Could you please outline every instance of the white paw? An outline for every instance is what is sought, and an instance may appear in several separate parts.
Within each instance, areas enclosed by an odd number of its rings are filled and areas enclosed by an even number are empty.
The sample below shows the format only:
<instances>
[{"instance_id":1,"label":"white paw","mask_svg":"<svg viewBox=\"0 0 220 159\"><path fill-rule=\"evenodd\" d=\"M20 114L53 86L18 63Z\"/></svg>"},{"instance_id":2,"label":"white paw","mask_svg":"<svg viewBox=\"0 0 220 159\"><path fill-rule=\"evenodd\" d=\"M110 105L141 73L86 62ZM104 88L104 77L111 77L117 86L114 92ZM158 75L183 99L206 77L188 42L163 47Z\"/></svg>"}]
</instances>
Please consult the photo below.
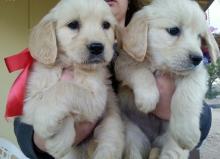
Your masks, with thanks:
<instances>
[{"instance_id":1,"label":"white paw","mask_svg":"<svg viewBox=\"0 0 220 159\"><path fill-rule=\"evenodd\" d=\"M93 159L121 159L121 154L118 154L120 153L116 151L112 151L106 148L107 149L103 148L101 149L99 149L99 150L95 152Z\"/></svg>"},{"instance_id":2,"label":"white paw","mask_svg":"<svg viewBox=\"0 0 220 159\"><path fill-rule=\"evenodd\" d=\"M49 138L56 134L61 128L62 126L63 121L61 120L54 119L50 118L46 119L43 118L39 119L34 123L34 129L37 134L46 139L47 138Z\"/></svg>"},{"instance_id":3,"label":"white paw","mask_svg":"<svg viewBox=\"0 0 220 159\"><path fill-rule=\"evenodd\" d=\"M191 126L190 125L192 124L182 124L180 122L178 127L172 126L171 129L171 133L176 142L177 142L182 149L191 150L195 148L199 142L201 134L200 130L199 129L199 125Z\"/></svg>"},{"instance_id":4,"label":"white paw","mask_svg":"<svg viewBox=\"0 0 220 159\"><path fill-rule=\"evenodd\" d=\"M124 154L124 158L127 159L143 159L143 157L141 153L140 152L136 153L135 151L135 153L133 152L129 153ZM145 158L144 157L144 159L145 159Z\"/></svg>"},{"instance_id":5,"label":"white paw","mask_svg":"<svg viewBox=\"0 0 220 159\"><path fill-rule=\"evenodd\" d=\"M178 151L172 150L174 151L171 150L169 151L162 152L159 159L188 159L188 152L182 150Z\"/></svg>"},{"instance_id":6,"label":"white paw","mask_svg":"<svg viewBox=\"0 0 220 159\"><path fill-rule=\"evenodd\" d=\"M140 93L136 93L135 96L135 103L139 111L146 113L152 112L156 107L157 102L158 104L159 97L154 94L150 95L149 93L141 92Z\"/></svg>"},{"instance_id":7,"label":"white paw","mask_svg":"<svg viewBox=\"0 0 220 159\"><path fill-rule=\"evenodd\" d=\"M160 159L179 159L177 155L178 154L173 153L175 152L169 151L168 152L162 153L159 158Z\"/></svg>"},{"instance_id":8,"label":"white paw","mask_svg":"<svg viewBox=\"0 0 220 159\"><path fill-rule=\"evenodd\" d=\"M161 155L159 159L174 159L172 158L171 158L167 155L162 155L162 157Z\"/></svg>"},{"instance_id":9,"label":"white paw","mask_svg":"<svg viewBox=\"0 0 220 159\"><path fill-rule=\"evenodd\" d=\"M47 140L46 141L46 148L47 152L53 156L54 157L58 159L62 158L68 154L71 150L72 149L73 139L72 141L70 140L68 141L64 139L64 140L62 139L60 140L54 136L55 138Z\"/></svg>"},{"instance_id":10,"label":"white paw","mask_svg":"<svg viewBox=\"0 0 220 159\"><path fill-rule=\"evenodd\" d=\"M56 107L51 110L50 111L46 105L42 106L41 106L37 109L36 110L34 118L33 126L35 131L37 132L37 134L44 138L48 138L52 136L58 132L63 126L63 120L66 118L67 114L65 111L65 110L66 109L62 110L62 107L58 107L58 109L55 109Z\"/></svg>"},{"instance_id":11,"label":"white paw","mask_svg":"<svg viewBox=\"0 0 220 159\"><path fill-rule=\"evenodd\" d=\"M71 151L72 147L73 142L74 144L75 136L75 132L73 120L70 118L68 118L64 121L62 129L55 135L52 137L47 139L46 142L46 148L49 153L56 158L61 158L68 154Z\"/></svg>"}]
</instances>

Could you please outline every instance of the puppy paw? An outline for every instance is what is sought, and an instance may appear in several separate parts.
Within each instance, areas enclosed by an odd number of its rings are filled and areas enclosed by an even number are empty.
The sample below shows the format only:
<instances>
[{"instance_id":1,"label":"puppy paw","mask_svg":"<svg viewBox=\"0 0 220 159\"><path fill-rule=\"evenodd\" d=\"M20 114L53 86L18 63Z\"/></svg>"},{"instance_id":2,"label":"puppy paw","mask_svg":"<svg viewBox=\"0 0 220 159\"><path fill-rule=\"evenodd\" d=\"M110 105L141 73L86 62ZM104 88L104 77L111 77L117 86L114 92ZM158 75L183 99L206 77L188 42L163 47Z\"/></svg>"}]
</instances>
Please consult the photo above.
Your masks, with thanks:
<instances>
[{"instance_id":1,"label":"puppy paw","mask_svg":"<svg viewBox=\"0 0 220 159\"><path fill-rule=\"evenodd\" d=\"M172 152L167 152L162 154L161 154L159 158L160 159L179 159L177 155Z\"/></svg>"},{"instance_id":2,"label":"puppy paw","mask_svg":"<svg viewBox=\"0 0 220 159\"><path fill-rule=\"evenodd\" d=\"M162 157L161 155L159 159L172 159L174 158L170 158L170 157L166 155L162 155Z\"/></svg>"},{"instance_id":3,"label":"puppy paw","mask_svg":"<svg viewBox=\"0 0 220 159\"><path fill-rule=\"evenodd\" d=\"M97 149L94 155L93 159L121 159L121 154L120 153L116 151L112 151L110 150L111 148L110 149L105 148L99 149L97 152Z\"/></svg>"},{"instance_id":4,"label":"puppy paw","mask_svg":"<svg viewBox=\"0 0 220 159\"><path fill-rule=\"evenodd\" d=\"M189 134L183 138L182 136L182 138L178 137L177 142L182 149L193 150L199 142L200 136L201 135L196 135L196 133L194 134ZM195 137L190 137L193 136Z\"/></svg>"},{"instance_id":5,"label":"puppy paw","mask_svg":"<svg viewBox=\"0 0 220 159\"><path fill-rule=\"evenodd\" d=\"M135 94L135 103L139 111L146 113L148 113L152 111L156 108L156 104L158 103L159 97L152 93L152 95L148 95L150 94L143 92L139 92L141 93Z\"/></svg>"},{"instance_id":6,"label":"puppy paw","mask_svg":"<svg viewBox=\"0 0 220 159\"><path fill-rule=\"evenodd\" d=\"M147 159L147 157L144 158L140 152L139 153L135 153L131 152L132 153L124 154L124 158L127 159ZM148 158L151 159L152 159L152 158ZM153 158L153 159L154 159L155 158ZM157 158L156 157L156 159L157 159Z\"/></svg>"},{"instance_id":7,"label":"puppy paw","mask_svg":"<svg viewBox=\"0 0 220 159\"><path fill-rule=\"evenodd\" d=\"M184 124L183 125L179 127L182 127L178 129L179 128L171 128L171 133L175 140L179 145L182 149L190 150L194 149L199 142L201 134L200 130L199 129L199 124L197 128L197 126L192 127L190 126L185 127L183 126ZM181 123L178 124L181 125Z\"/></svg>"},{"instance_id":8,"label":"puppy paw","mask_svg":"<svg viewBox=\"0 0 220 159\"><path fill-rule=\"evenodd\" d=\"M99 153L94 156L93 159L121 159L119 158L114 157L115 155L110 154L106 152L107 153L102 152L104 153Z\"/></svg>"},{"instance_id":9,"label":"puppy paw","mask_svg":"<svg viewBox=\"0 0 220 159\"><path fill-rule=\"evenodd\" d=\"M59 106L54 107L52 110L49 110L47 105L41 105L40 107L36 109L34 118L33 123L34 131L40 136L44 138L44 139L49 138L56 134L63 126L63 121L67 116L68 114L65 109L64 110L62 106L59 107Z\"/></svg>"},{"instance_id":10,"label":"puppy paw","mask_svg":"<svg viewBox=\"0 0 220 159\"><path fill-rule=\"evenodd\" d=\"M172 150L168 151L162 152L159 158L160 159L188 159L188 152L181 151L183 152L179 151Z\"/></svg>"},{"instance_id":11,"label":"puppy paw","mask_svg":"<svg viewBox=\"0 0 220 159\"><path fill-rule=\"evenodd\" d=\"M47 138L49 138L56 134L62 127L63 120L53 119L50 118L46 119L42 118L38 120L37 120L34 125L34 130L35 130L37 134L46 139Z\"/></svg>"},{"instance_id":12,"label":"puppy paw","mask_svg":"<svg viewBox=\"0 0 220 159\"><path fill-rule=\"evenodd\" d=\"M46 140L46 148L47 152L53 156L54 158L59 159L63 158L71 151L73 142L67 141L66 143L66 140L60 140L59 142L58 138L56 139L53 138L53 139Z\"/></svg>"},{"instance_id":13,"label":"puppy paw","mask_svg":"<svg viewBox=\"0 0 220 159\"><path fill-rule=\"evenodd\" d=\"M165 151L167 152L162 152L159 158L160 159L180 159L180 154L178 152L172 151Z\"/></svg>"},{"instance_id":14,"label":"puppy paw","mask_svg":"<svg viewBox=\"0 0 220 159\"><path fill-rule=\"evenodd\" d=\"M62 129L55 135L51 137L46 140L46 148L49 153L56 158L61 158L63 157L70 152L71 152L72 146L73 142L74 144L75 137L75 133L74 124L70 117L68 118L64 121Z\"/></svg>"}]
</instances>

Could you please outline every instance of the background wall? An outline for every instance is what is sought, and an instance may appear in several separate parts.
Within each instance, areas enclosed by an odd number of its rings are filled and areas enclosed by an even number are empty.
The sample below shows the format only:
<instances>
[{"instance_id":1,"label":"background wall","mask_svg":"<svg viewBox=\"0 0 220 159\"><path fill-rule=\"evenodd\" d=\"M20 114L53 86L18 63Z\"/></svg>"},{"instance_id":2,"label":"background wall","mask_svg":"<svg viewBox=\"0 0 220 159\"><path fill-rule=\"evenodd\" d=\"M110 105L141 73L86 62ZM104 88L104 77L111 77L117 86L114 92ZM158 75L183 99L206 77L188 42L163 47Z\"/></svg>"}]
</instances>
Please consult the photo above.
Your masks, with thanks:
<instances>
[{"instance_id":1,"label":"background wall","mask_svg":"<svg viewBox=\"0 0 220 159\"><path fill-rule=\"evenodd\" d=\"M0 0L0 136L9 140L16 144L17 144L14 134L13 129L13 121L7 122L4 117L5 108L7 95L9 89L16 77L20 71L15 73L9 74L4 64L4 57L12 55L22 50L27 47L28 37L30 28L32 28L41 18L44 15L59 1L57 0Z\"/></svg>"}]
</instances>

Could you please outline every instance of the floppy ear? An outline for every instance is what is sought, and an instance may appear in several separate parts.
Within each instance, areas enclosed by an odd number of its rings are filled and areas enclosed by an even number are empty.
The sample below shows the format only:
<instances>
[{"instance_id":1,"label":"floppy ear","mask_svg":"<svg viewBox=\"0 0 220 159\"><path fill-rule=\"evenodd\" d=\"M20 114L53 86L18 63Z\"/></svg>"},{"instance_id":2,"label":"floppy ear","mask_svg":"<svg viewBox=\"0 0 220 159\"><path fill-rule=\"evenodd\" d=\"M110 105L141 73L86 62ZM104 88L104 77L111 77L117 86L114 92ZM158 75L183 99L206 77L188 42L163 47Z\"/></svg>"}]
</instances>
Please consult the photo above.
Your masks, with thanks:
<instances>
[{"instance_id":1,"label":"floppy ear","mask_svg":"<svg viewBox=\"0 0 220 159\"><path fill-rule=\"evenodd\" d=\"M29 43L29 47L31 54L35 59L44 64L52 64L55 62L57 55L57 44L55 30L55 22L50 21L42 20L39 24L34 27L30 36Z\"/></svg>"},{"instance_id":2,"label":"floppy ear","mask_svg":"<svg viewBox=\"0 0 220 159\"><path fill-rule=\"evenodd\" d=\"M216 63L217 59L218 58L220 54L219 47L212 33L208 31L207 31L204 37L204 39L208 48L210 57L211 57L212 61L212 62Z\"/></svg>"},{"instance_id":3,"label":"floppy ear","mask_svg":"<svg viewBox=\"0 0 220 159\"><path fill-rule=\"evenodd\" d=\"M147 52L147 38L148 28L147 19L143 17L145 16L138 14L141 12L137 12L132 19L128 26L120 31L122 38L121 36L122 47L128 54L136 60L141 62L142 61L143 61Z\"/></svg>"}]
</instances>

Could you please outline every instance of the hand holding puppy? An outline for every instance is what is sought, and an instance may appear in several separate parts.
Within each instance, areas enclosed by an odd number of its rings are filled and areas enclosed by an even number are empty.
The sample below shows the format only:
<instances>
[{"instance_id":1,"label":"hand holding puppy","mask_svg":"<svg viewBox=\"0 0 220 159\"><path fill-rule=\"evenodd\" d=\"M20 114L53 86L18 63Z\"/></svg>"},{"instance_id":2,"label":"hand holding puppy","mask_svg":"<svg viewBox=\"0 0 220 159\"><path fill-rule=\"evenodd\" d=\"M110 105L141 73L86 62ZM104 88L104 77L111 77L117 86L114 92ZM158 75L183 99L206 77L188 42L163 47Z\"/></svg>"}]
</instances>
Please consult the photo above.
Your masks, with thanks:
<instances>
[{"instance_id":1,"label":"hand holding puppy","mask_svg":"<svg viewBox=\"0 0 220 159\"><path fill-rule=\"evenodd\" d=\"M82 123L78 123L75 125L76 133L75 140L73 144L76 145L78 144L88 137L94 129L96 124L97 123L85 122L80 122ZM45 142L38 134L34 133L33 138L33 140L36 146L42 151L46 152Z\"/></svg>"},{"instance_id":2,"label":"hand holding puppy","mask_svg":"<svg viewBox=\"0 0 220 159\"><path fill-rule=\"evenodd\" d=\"M170 104L171 106L171 101L173 94L175 90L175 87L174 80L171 76L167 74L162 74L164 75L156 75L156 79L157 85L159 92L160 96L159 98L159 102L157 104L156 109L152 113L161 119L165 120L169 120L170 119L171 111Z\"/></svg>"},{"instance_id":3,"label":"hand holding puppy","mask_svg":"<svg viewBox=\"0 0 220 159\"><path fill-rule=\"evenodd\" d=\"M79 122L81 123L76 123L75 127L76 133L75 140L73 144L77 145L78 144L88 137L94 129L96 124L97 123L85 122ZM34 132L33 139L33 140L35 144L40 150L45 152L47 151L46 149L45 142L42 137L38 135L38 134ZM67 80L65 81L73 80L74 77L72 75L68 70L64 70L61 77L61 80Z\"/></svg>"}]
</instances>

